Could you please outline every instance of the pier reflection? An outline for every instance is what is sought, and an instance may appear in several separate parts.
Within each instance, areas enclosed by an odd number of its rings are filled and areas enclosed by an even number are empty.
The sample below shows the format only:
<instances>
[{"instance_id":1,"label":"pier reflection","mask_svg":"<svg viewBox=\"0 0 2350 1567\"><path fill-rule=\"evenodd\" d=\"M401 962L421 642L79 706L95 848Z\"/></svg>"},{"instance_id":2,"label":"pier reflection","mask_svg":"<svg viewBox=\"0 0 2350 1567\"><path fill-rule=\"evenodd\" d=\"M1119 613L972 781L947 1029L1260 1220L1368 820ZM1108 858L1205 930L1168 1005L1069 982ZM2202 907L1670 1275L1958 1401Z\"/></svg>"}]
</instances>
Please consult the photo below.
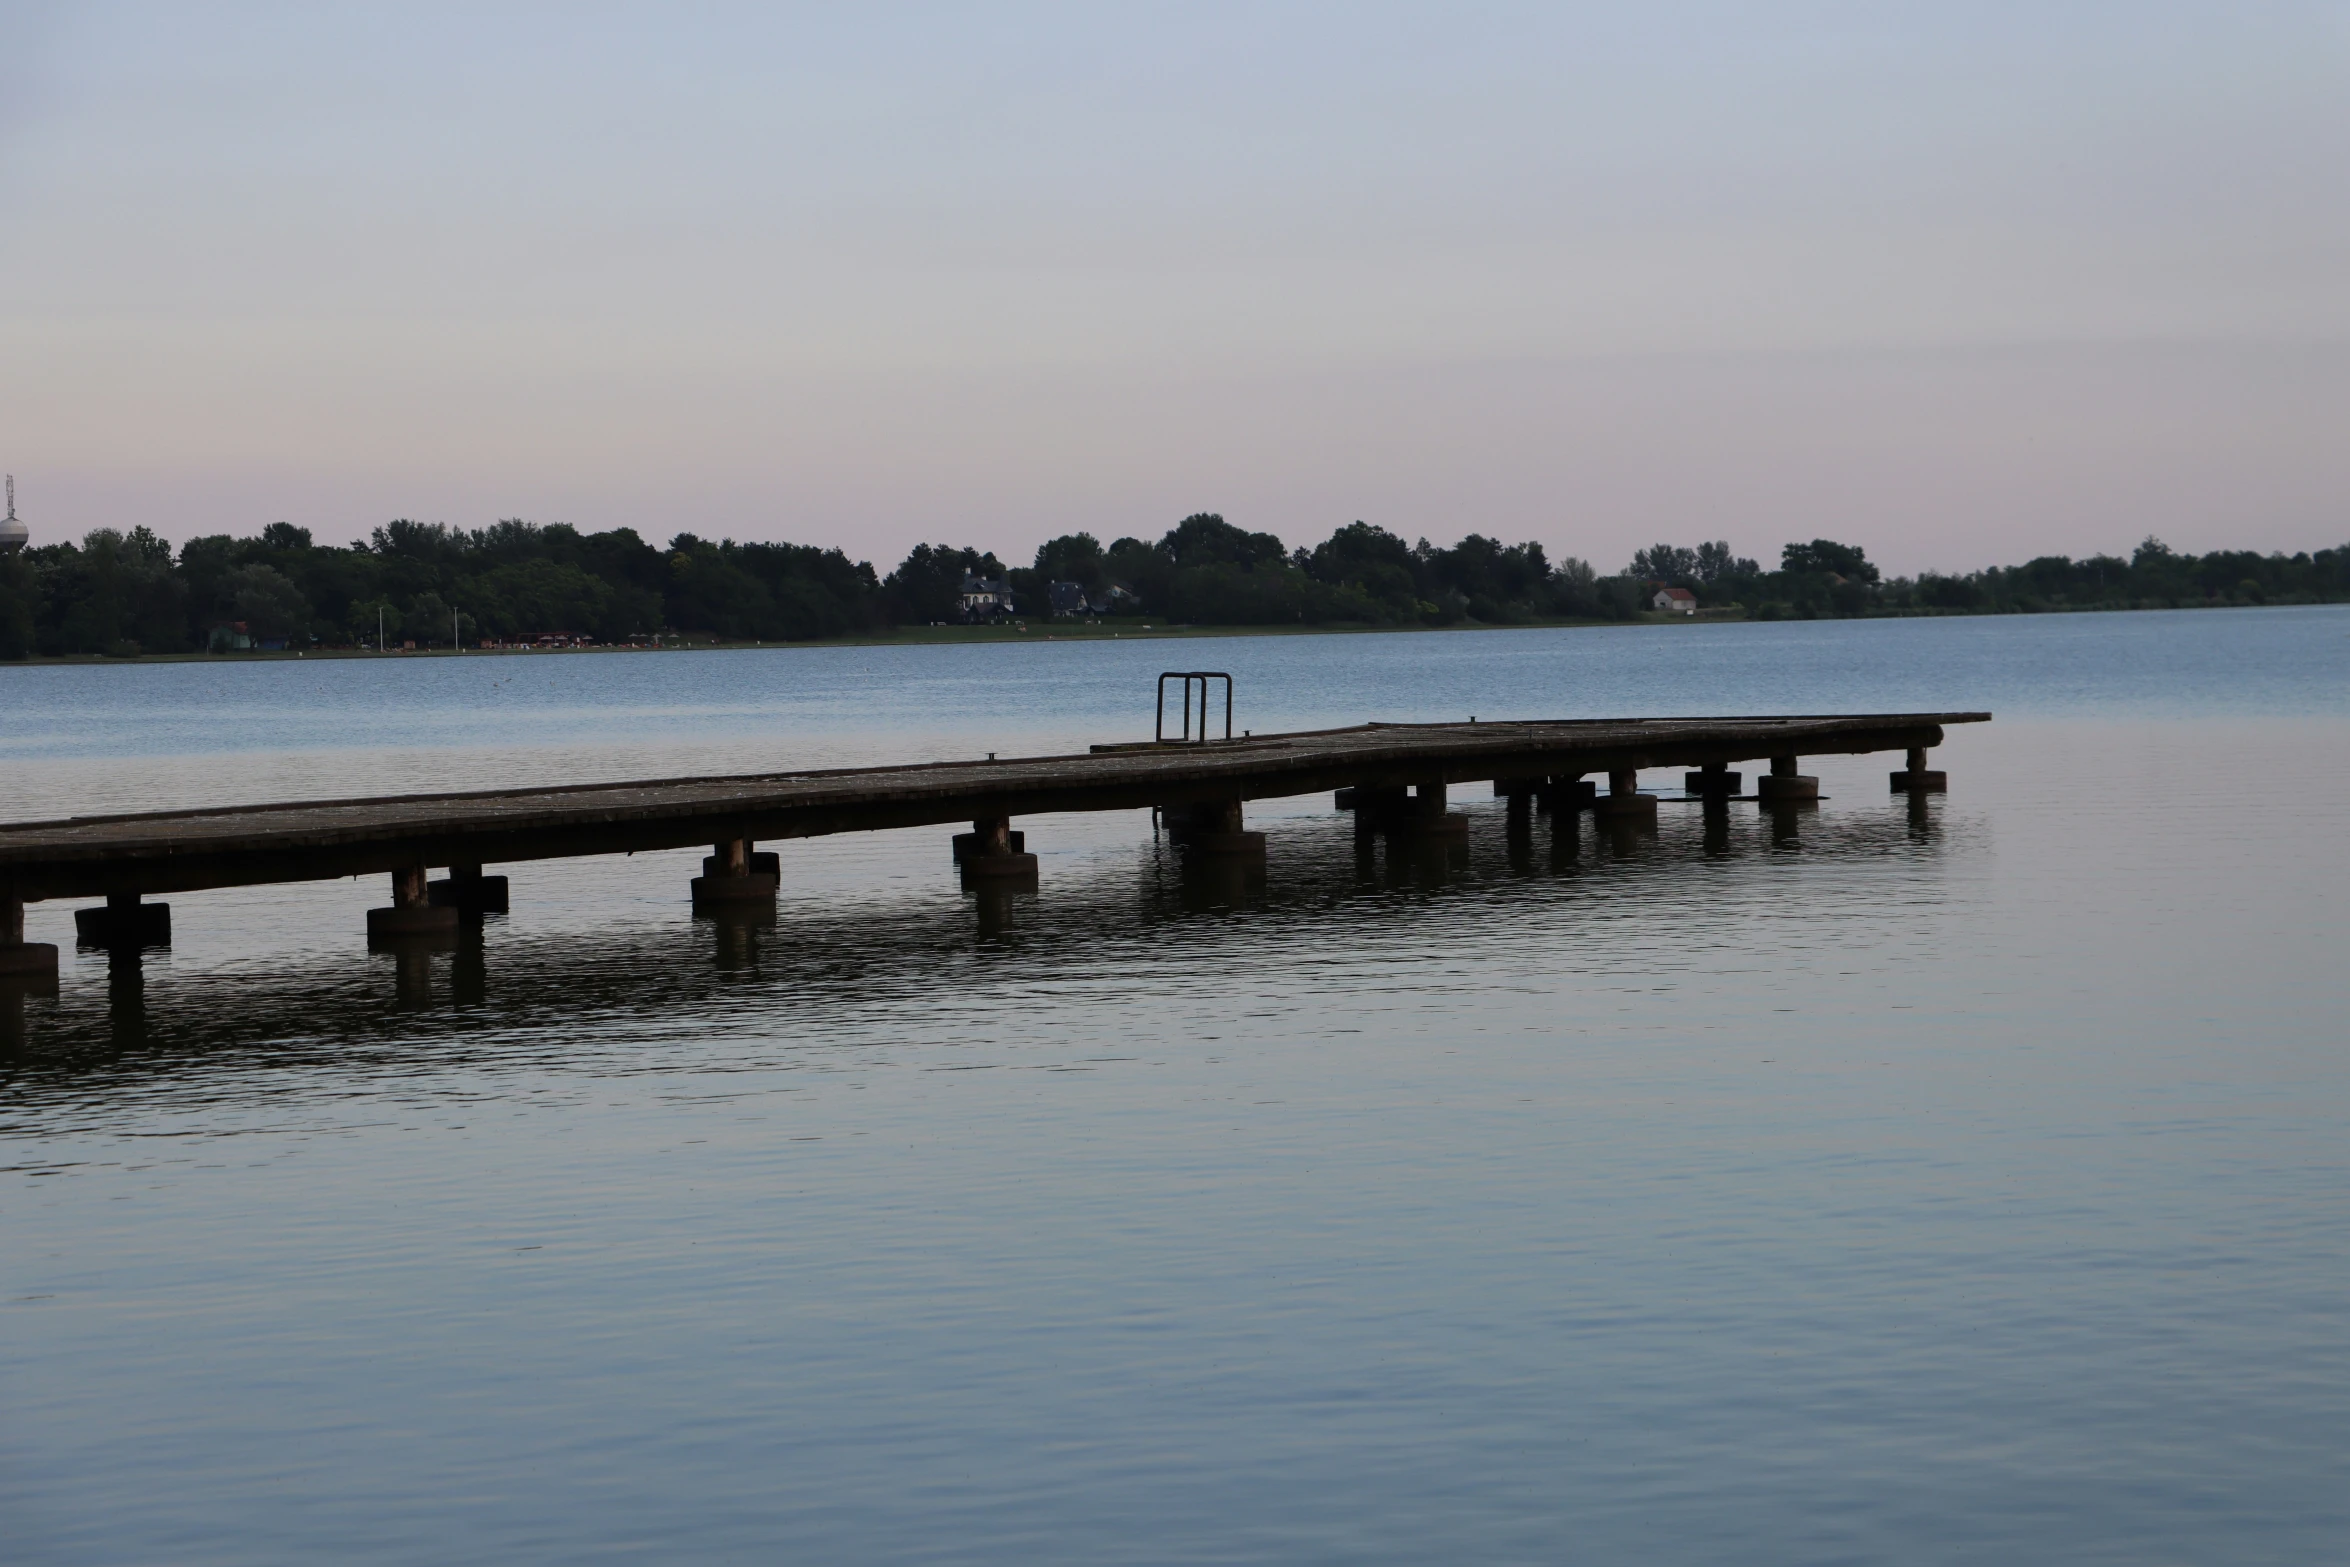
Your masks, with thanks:
<instances>
[{"instance_id":1,"label":"pier reflection","mask_svg":"<svg viewBox=\"0 0 2350 1567\"><path fill-rule=\"evenodd\" d=\"M1723 858L1731 852L1732 843L1729 801L1719 796L1712 796L1703 800L1699 807L1701 814L1702 850L1708 858Z\"/></svg>"},{"instance_id":2,"label":"pier reflection","mask_svg":"<svg viewBox=\"0 0 2350 1567\"><path fill-rule=\"evenodd\" d=\"M724 974L756 973L778 927L778 912L772 903L719 904L693 910L693 926L709 934L715 970Z\"/></svg>"},{"instance_id":3,"label":"pier reflection","mask_svg":"<svg viewBox=\"0 0 2350 1567\"><path fill-rule=\"evenodd\" d=\"M1815 800L1776 800L1762 803L1761 814L1768 824L1771 847L1778 850L1798 850L1804 847L1803 832L1805 824L1819 813L1819 802Z\"/></svg>"},{"instance_id":4,"label":"pier reflection","mask_svg":"<svg viewBox=\"0 0 2350 1567\"><path fill-rule=\"evenodd\" d=\"M205 972L167 963L155 977L138 951L109 953L104 985L0 987L0 1102L70 1084L80 1093L118 1072L141 1080L379 1061L412 1069L418 1051L464 1052L478 1042L539 1041L551 1064L609 1060L631 1032L599 1025L842 1008L937 990L942 975L978 951L1049 974L1102 978L1169 942L1292 942L1317 951L1359 940L1425 944L1433 957L1462 935L1461 919L1520 921L1526 940L1570 939L1592 913L1647 909L1678 919L1690 905L1686 867L1701 860L1727 866L1731 880L1709 879L1708 899L1797 896L1781 851L1801 846L1804 872L1901 855L1930 865L1965 840L1937 800L1896 799L1874 810L1824 814L1809 805L1750 814L1692 803L1668 805L1661 825L1595 823L1575 813L1546 813L1512 824L1501 809L1474 813L1468 841L1354 837L1351 823L1292 817L1275 827L1269 865L1184 855L1163 840L1049 870L1039 887L932 888L896 899L793 900L781 905L621 925L603 934L516 929L508 915L473 916L445 939L391 943L370 954L305 951L287 961ZM1245 915L1246 937L1220 928Z\"/></svg>"}]
</instances>

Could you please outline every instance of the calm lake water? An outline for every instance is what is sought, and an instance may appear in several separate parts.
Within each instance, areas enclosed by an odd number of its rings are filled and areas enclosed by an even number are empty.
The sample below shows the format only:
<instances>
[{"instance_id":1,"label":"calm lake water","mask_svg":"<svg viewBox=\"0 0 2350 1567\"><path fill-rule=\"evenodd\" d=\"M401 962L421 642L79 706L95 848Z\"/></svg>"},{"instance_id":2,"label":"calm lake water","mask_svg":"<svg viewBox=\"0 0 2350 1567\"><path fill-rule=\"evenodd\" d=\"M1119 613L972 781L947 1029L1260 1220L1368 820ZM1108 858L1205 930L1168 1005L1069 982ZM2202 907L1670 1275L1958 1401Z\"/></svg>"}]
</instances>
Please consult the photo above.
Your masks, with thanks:
<instances>
[{"instance_id":1,"label":"calm lake water","mask_svg":"<svg viewBox=\"0 0 2350 1567\"><path fill-rule=\"evenodd\" d=\"M1362 860L1326 796L1251 806L1272 847L1261 890L1189 880L1141 814L1025 818L1042 890L983 910L955 884L943 828L782 844L785 892L772 928L713 926L686 906L695 853L512 866L513 912L423 971L364 949L378 879L174 896L175 946L132 971L72 950L69 906L34 905L28 934L66 946L59 994L30 1000L0 1063L0 1557L26 1563L714 1560L1021 1562L2293 1562L2350 1556L2350 1079L2342 890L2350 856L2350 610L2298 610L970 647L0 670L0 814L12 818L198 803L1059 749L1149 732L1151 676L1170 664L1231 669L1249 729L1386 719L1992 708L1935 754L1952 790L1919 810L1887 794L1888 757L1816 759L1827 801L1795 820L1669 804L1653 838L1537 827L1519 842L1476 790L1466 856Z\"/></svg>"}]
</instances>

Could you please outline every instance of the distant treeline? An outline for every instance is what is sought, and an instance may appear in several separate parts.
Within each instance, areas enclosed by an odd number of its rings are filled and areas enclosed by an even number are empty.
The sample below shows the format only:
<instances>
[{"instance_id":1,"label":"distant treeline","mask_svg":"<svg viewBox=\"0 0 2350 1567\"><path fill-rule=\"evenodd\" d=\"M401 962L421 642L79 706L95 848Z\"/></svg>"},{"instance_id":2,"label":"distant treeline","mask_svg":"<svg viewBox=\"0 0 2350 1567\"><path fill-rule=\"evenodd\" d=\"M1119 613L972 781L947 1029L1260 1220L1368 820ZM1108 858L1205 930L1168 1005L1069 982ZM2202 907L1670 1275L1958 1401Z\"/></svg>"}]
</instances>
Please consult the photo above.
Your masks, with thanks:
<instances>
[{"instance_id":1,"label":"distant treeline","mask_svg":"<svg viewBox=\"0 0 2350 1567\"><path fill-rule=\"evenodd\" d=\"M2350 598L2350 546L2308 554L2178 554L2150 538L2129 556L2051 557L1966 575L1884 579L1860 548L1823 540L1787 544L1770 571L1719 542L1643 549L1625 570L1603 577L1584 561L1473 534L1443 549L1355 521L1308 550L1198 513L1154 541L1069 534L1045 543L1028 567L1008 568L991 553L949 545L920 545L885 576L835 549L678 536L657 547L627 527L599 533L507 520L477 531L395 520L351 548L315 545L308 531L281 521L252 537L200 536L174 551L148 529L107 530L0 559L0 657L187 652L248 645L306 647L413 643L421 647L556 635L610 643L680 635L731 640L816 639L963 619L967 578L1005 581L1024 621L1049 619L1050 583L1078 583L1095 606L1110 600L1153 622L1204 625L1503 625L1572 618L1628 620L1653 611L1660 589L1685 588L1699 610L1766 618L2324 602Z\"/></svg>"}]
</instances>

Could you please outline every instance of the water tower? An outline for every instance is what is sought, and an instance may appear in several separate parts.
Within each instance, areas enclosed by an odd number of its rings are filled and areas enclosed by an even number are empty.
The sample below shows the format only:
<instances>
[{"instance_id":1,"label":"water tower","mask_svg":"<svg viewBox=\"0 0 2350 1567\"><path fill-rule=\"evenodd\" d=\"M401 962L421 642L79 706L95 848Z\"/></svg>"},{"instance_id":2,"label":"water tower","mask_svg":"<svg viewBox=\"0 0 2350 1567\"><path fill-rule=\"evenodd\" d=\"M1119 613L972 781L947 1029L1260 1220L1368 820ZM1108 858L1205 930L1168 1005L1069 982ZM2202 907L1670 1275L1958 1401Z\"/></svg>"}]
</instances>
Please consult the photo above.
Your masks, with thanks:
<instances>
[{"instance_id":1,"label":"water tower","mask_svg":"<svg viewBox=\"0 0 2350 1567\"><path fill-rule=\"evenodd\" d=\"M28 541L28 529L15 515L13 474L6 477L6 518L0 521L0 554L12 554L23 549Z\"/></svg>"}]
</instances>

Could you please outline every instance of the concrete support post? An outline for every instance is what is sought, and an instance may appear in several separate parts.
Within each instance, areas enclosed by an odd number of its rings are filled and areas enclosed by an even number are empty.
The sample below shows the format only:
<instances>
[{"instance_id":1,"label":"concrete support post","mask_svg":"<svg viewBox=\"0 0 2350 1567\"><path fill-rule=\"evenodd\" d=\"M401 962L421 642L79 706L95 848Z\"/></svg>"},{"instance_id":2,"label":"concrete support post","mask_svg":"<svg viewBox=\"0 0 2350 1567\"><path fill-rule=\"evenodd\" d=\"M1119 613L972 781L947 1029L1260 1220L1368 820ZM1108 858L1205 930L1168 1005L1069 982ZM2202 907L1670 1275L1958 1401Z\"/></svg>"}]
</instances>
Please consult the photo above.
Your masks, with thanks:
<instances>
[{"instance_id":1,"label":"concrete support post","mask_svg":"<svg viewBox=\"0 0 2350 1567\"><path fill-rule=\"evenodd\" d=\"M1541 778L1518 777L1494 780L1493 793L1506 801L1508 827L1514 838L1529 831L1539 796L1546 786Z\"/></svg>"},{"instance_id":2,"label":"concrete support post","mask_svg":"<svg viewBox=\"0 0 2350 1567\"><path fill-rule=\"evenodd\" d=\"M1447 786L1442 780L1436 780L1415 785L1401 812L1389 825L1391 831L1422 839L1467 839L1469 823L1466 814L1447 812Z\"/></svg>"},{"instance_id":3,"label":"concrete support post","mask_svg":"<svg viewBox=\"0 0 2350 1567\"><path fill-rule=\"evenodd\" d=\"M1633 769L1616 769L1609 772L1609 792L1595 801L1593 813L1605 821L1653 824L1657 818L1657 797L1638 792L1638 772Z\"/></svg>"},{"instance_id":4,"label":"concrete support post","mask_svg":"<svg viewBox=\"0 0 2350 1567\"><path fill-rule=\"evenodd\" d=\"M1408 791L1398 788L1363 785L1339 791L1344 801L1341 808L1351 810L1355 819L1355 834L1358 841L1371 839L1380 832L1388 829L1407 814L1409 807Z\"/></svg>"},{"instance_id":5,"label":"concrete support post","mask_svg":"<svg viewBox=\"0 0 2350 1567\"><path fill-rule=\"evenodd\" d=\"M1684 792L1710 801L1725 800L1740 794L1744 781L1743 774L1729 771L1725 763L1708 763L1701 770L1684 773Z\"/></svg>"},{"instance_id":6,"label":"concrete support post","mask_svg":"<svg viewBox=\"0 0 2350 1567\"><path fill-rule=\"evenodd\" d=\"M1771 772L1758 781L1757 798L1766 804L1816 800L1818 796L1818 781L1816 777L1797 773L1798 760L1793 754L1771 757Z\"/></svg>"},{"instance_id":7,"label":"concrete support post","mask_svg":"<svg viewBox=\"0 0 2350 1567\"><path fill-rule=\"evenodd\" d=\"M392 871L392 905L367 911L367 928L370 939L428 936L453 934L458 926L459 914L454 907L436 907L429 901L427 885L428 869L423 863L415 863Z\"/></svg>"},{"instance_id":8,"label":"concrete support post","mask_svg":"<svg viewBox=\"0 0 2350 1567\"><path fill-rule=\"evenodd\" d=\"M75 911L77 945L119 950L169 946L170 942L170 910L167 904L146 904L138 892L109 894L105 906Z\"/></svg>"},{"instance_id":9,"label":"concrete support post","mask_svg":"<svg viewBox=\"0 0 2350 1567\"><path fill-rule=\"evenodd\" d=\"M979 852L978 835L974 832L955 834L952 840L952 858L957 865L963 864L974 854ZM1025 852L1025 832L1014 830L1008 833L1008 844L1011 852L1017 854Z\"/></svg>"},{"instance_id":10,"label":"concrete support post","mask_svg":"<svg viewBox=\"0 0 2350 1567\"><path fill-rule=\"evenodd\" d=\"M430 882L427 889L428 901L437 906L454 907L462 912L475 914L508 912L508 879L503 876L486 876L479 864L451 865L448 879Z\"/></svg>"},{"instance_id":11,"label":"concrete support post","mask_svg":"<svg viewBox=\"0 0 2350 1567\"><path fill-rule=\"evenodd\" d=\"M704 859L704 875L691 879L690 892L693 902L700 907L771 904L780 886L779 861L773 854L754 854L752 840L746 837L732 837L715 842L712 854Z\"/></svg>"},{"instance_id":12,"label":"concrete support post","mask_svg":"<svg viewBox=\"0 0 2350 1567\"><path fill-rule=\"evenodd\" d=\"M1894 793L1924 794L1946 792L1947 776L1945 772L1927 769L1928 750L1922 747L1912 747L1907 749L1905 769L1891 773L1891 786Z\"/></svg>"},{"instance_id":13,"label":"concrete support post","mask_svg":"<svg viewBox=\"0 0 2350 1567\"><path fill-rule=\"evenodd\" d=\"M1009 817L995 816L974 819L971 851L960 862L965 879L996 880L1034 878L1037 868L1036 855L1014 847Z\"/></svg>"},{"instance_id":14,"label":"concrete support post","mask_svg":"<svg viewBox=\"0 0 2350 1567\"><path fill-rule=\"evenodd\" d=\"M58 969L58 951L53 943L27 943L24 939L24 901L15 886L0 884L0 977L27 977L35 979L54 979Z\"/></svg>"},{"instance_id":15,"label":"concrete support post","mask_svg":"<svg viewBox=\"0 0 2350 1567\"><path fill-rule=\"evenodd\" d=\"M1266 834L1244 830L1244 803L1238 796L1227 799L1198 803L1188 808L1188 828L1178 839L1179 845L1191 854L1220 859L1263 860L1266 852Z\"/></svg>"},{"instance_id":16,"label":"concrete support post","mask_svg":"<svg viewBox=\"0 0 2350 1567\"><path fill-rule=\"evenodd\" d=\"M1598 792L1596 783L1583 777L1580 773L1561 773L1551 775L1537 795L1538 802L1544 809L1563 814L1571 814L1590 808L1596 799Z\"/></svg>"}]
</instances>

